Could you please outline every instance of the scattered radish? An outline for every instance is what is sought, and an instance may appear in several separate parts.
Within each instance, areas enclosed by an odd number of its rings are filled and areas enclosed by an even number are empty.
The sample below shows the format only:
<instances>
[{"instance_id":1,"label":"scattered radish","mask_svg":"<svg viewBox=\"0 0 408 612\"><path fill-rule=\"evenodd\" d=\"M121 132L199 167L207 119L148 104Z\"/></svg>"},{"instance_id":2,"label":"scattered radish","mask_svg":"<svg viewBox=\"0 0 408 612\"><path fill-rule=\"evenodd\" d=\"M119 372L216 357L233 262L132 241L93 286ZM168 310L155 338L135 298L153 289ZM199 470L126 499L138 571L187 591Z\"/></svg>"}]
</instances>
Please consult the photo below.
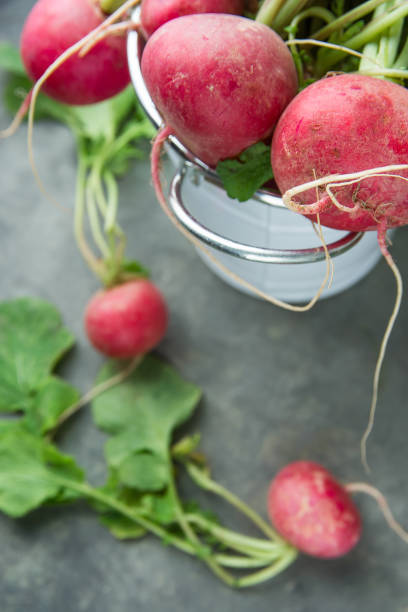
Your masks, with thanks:
<instances>
[{"instance_id":1,"label":"scattered radish","mask_svg":"<svg viewBox=\"0 0 408 612\"><path fill-rule=\"evenodd\" d=\"M143 33L146 38L152 35L155 30L168 21L181 16L200 13L221 13L242 15L244 11L244 0L143 0L140 13L140 21Z\"/></svg>"},{"instance_id":2,"label":"scattered radish","mask_svg":"<svg viewBox=\"0 0 408 612\"><path fill-rule=\"evenodd\" d=\"M95 348L102 353L113 358L129 358L138 356L154 348L162 339L167 328L168 314L165 300L155 285L148 280L140 278L108 289L97 292L91 299L87 306L85 313L85 327L88 338Z\"/></svg>"},{"instance_id":3,"label":"scattered radish","mask_svg":"<svg viewBox=\"0 0 408 612\"><path fill-rule=\"evenodd\" d=\"M220 14L197 14L176 18L161 26L148 40L143 52L141 66L144 79L150 94L170 131L201 160L214 167L221 159L234 157L253 144L270 136L278 118L297 90L297 76L292 58L282 39L268 27L241 16Z\"/></svg>"},{"instance_id":4,"label":"scattered radish","mask_svg":"<svg viewBox=\"0 0 408 612\"><path fill-rule=\"evenodd\" d=\"M296 461L283 468L276 476L270 486L268 494L268 512L271 521L280 534L300 551L319 558L334 558L342 556L351 550L359 541L361 532L361 519L358 511L345 488L340 485L329 472L318 464L310 461Z\"/></svg>"},{"instance_id":5,"label":"scattered radish","mask_svg":"<svg viewBox=\"0 0 408 612\"><path fill-rule=\"evenodd\" d=\"M100 9L97 3L85 0L37 0L26 20L21 35L21 53L23 62L30 77L36 82L48 67L68 49L104 22L106 16ZM116 94L128 85L130 79L126 54L126 37L122 35L110 35L100 41L83 57L79 57L78 53L65 60L47 80L43 85L44 92L62 102L73 105L81 105L99 102Z\"/></svg>"}]
</instances>

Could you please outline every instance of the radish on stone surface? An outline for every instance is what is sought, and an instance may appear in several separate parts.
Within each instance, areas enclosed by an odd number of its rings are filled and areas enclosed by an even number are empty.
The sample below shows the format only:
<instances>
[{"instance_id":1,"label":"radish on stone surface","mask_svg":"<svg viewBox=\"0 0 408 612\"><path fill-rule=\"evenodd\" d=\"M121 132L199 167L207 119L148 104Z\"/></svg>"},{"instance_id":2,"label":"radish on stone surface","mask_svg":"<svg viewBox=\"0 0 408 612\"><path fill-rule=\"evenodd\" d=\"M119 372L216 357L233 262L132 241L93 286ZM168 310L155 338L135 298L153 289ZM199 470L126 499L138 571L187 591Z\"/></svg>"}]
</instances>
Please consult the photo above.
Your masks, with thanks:
<instances>
[{"instance_id":1,"label":"radish on stone surface","mask_svg":"<svg viewBox=\"0 0 408 612\"><path fill-rule=\"evenodd\" d=\"M143 278L130 281L114 287L102 290L95 294L88 303L85 313L85 327L88 338L96 349L105 355L116 358L132 358L143 354L153 349L162 339L167 328L168 318L167 306L161 293L153 283Z\"/></svg>"},{"instance_id":2,"label":"radish on stone surface","mask_svg":"<svg viewBox=\"0 0 408 612\"><path fill-rule=\"evenodd\" d=\"M344 555L352 550L360 540L362 528L362 520L358 509L351 498L351 494L357 492L366 494L375 499L388 525L403 541L408 543L408 534L395 519L384 496L372 485L362 482L340 484L327 469L314 461L300 460L291 463L282 468L271 481L268 491L267 506L270 520L280 535L303 553L323 559L333 559Z\"/></svg>"}]
</instances>

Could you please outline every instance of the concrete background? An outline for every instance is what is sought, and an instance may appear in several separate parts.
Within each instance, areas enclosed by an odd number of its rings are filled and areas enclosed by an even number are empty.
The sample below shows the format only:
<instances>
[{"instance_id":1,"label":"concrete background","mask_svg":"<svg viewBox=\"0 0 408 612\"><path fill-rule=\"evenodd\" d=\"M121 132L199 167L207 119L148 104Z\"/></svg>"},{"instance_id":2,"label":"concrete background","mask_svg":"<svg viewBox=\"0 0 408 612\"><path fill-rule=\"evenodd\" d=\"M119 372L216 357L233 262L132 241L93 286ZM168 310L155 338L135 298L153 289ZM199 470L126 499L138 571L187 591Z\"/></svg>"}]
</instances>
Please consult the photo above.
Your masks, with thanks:
<instances>
[{"instance_id":1,"label":"concrete background","mask_svg":"<svg viewBox=\"0 0 408 612\"><path fill-rule=\"evenodd\" d=\"M290 313L243 294L224 284L205 267L189 243L170 225L154 199L147 160L135 163L120 185L120 219L128 234L128 254L143 261L167 298L172 316L168 334L158 350L187 378L201 386L205 396L188 430L202 432L202 449L210 458L215 478L265 515L265 498L268 481L284 463L303 457L321 462L344 481L366 480L359 457L359 441L367 421L373 371L381 337L393 304L395 287L392 275L383 260L361 283L336 297L321 301L307 314ZM41 510L19 521L0 516L0 599L2 612L19 612L29 608L36 612L115 612L231 611L332 612L403 612L408 610L408 546L389 530L372 499L356 496L365 524L362 540L352 553L337 561L324 562L302 556L279 577L263 585L237 593L220 584L200 563L148 537L136 543L117 542L98 522L93 513L84 506ZM9 140L0 143L1 167L0 217L0 300L23 295L38 296L54 302L77 339L76 348L64 362L61 373L84 392L91 387L102 360L89 346L82 331L82 315L86 302L98 284L84 264L73 240L71 215L75 181L75 151L71 135L63 125L42 123L35 127L35 156L44 184L66 209L57 208L44 199L33 180L27 157L25 127ZM408 312L406 295L390 342L381 379L377 418L368 448L372 472L370 481L385 494L397 519L408 526L407 426ZM65 426L58 443L85 467L92 483L104 482L103 437L93 426L86 408ZM0 41L16 42L25 16L34 2L30 0L2 0L0 7ZM408 275L407 229L398 230L391 250L405 280ZM200 498L219 513L229 524L253 534L247 524L209 497ZM10 119L1 107L0 122L4 127ZM185 483L187 497L194 490Z\"/></svg>"}]
</instances>

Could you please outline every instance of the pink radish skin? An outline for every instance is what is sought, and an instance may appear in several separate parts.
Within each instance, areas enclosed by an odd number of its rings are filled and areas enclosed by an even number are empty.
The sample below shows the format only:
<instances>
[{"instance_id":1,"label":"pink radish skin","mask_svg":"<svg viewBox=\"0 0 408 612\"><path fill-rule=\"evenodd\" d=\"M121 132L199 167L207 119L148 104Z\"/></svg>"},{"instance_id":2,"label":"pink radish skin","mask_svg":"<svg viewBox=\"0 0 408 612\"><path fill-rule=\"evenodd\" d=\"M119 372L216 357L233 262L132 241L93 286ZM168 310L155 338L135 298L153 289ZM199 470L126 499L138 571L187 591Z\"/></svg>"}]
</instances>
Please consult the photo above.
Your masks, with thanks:
<instances>
[{"instance_id":1,"label":"pink radish skin","mask_svg":"<svg viewBox=\"0 0 408 612\"><path fill-rule=\"evenodd\" d=\"M168 312L164 298L154 284L144 279L137 279L109 289L100 291L93 296L87 306L85 313L85 327L88 338L94 347L103 354L115 358L132 358L147 352L155 347L162 339L166 331L168 323Z\"/></svg>"},{"instance_id":2,"label":"pink radish skin","mask_svg":"<svg viewBox=\"0 0 408 612\"><path fill-rule=\"evenodd\" d=\"M143 33L146 38L150 37L154 31L166 22L181 16L200 13L220 13L242 15L244 11L244 0L143 0L140 13L140 21Z\"/></svg>"},{"instance_id":3,"label":"pink radish skin","mask_svg":"<svg viewBox=\"0 0 408 612\"><path fill-rule=\"evenodd\" d=\"M389 165L407 164L408 158L408 90L400 85L375 77L348 74L329 77L316 82L305 89L293 99L280 118L273 136L271 159L275 180L282 194L295 186L332 174L346 174ZM408 182L397 178L372 177L352 185L332 189L341 204L355 209L351 212L341 211L331 202L326 192L320 191L319 202L314 211L319 210L321 225L351 231L376 230L381 222L388 228L400 226L408 223ZM294 201L304 205L310 205L316 202L316 191L314 188L295 196ZM408 178L408 170L392 172ZM316 221L316 215L309 215L304 211L312 220Z\"/></svg>"},{"instance_id":4,"label":"pink radish skin","mask_svg":"<svg viewBox=\"0 0 408 612\"><path fill-rule=\"evenodd\" d=\"M27 17L22 31L20 44L22 59L28 74L36 82L48 67L67 49L103 22L106 17L92 0L38 0ZM126 37L122 35L110 35L97 43L85 56L79 57L77 53L68 59L47 79L42 88L49 96L61 102L72 105L82 105L96 103L114 96L130 83L126 52Z\"/></svg>"},{"instance_id":5,"label":"pink radish skin","mask_svg":"<svg viewBox=\"0 0 408 612\"><path fill-rule=\"evenodd\" d=\"M143 52L141 66L144 79L150 94L166 124L183 144L208 165L214 166L222 159L234 157L251 145L270 136L278 118L297 90L297 75L291 55L281 38L268 27L240 16L219 14L200 14L179 17L161 26L148 40Z\"/></svg>"},{"instance_id":6,"label":"pink radish skin","mask_svg":"<svg viewBox=\"0 0 408 612\"><path fill-rule=\"evenodd\" d=\"M268 511L270 519L278 532L289 542L303 553L324 559L335 558L345 555L358 543L361 533L361 519L358 511L346 490L340 485L328 471L318 464L310 461L297 461L288 465L279 472L271 483L268 493Z\"/></svg>"}]
</instances>

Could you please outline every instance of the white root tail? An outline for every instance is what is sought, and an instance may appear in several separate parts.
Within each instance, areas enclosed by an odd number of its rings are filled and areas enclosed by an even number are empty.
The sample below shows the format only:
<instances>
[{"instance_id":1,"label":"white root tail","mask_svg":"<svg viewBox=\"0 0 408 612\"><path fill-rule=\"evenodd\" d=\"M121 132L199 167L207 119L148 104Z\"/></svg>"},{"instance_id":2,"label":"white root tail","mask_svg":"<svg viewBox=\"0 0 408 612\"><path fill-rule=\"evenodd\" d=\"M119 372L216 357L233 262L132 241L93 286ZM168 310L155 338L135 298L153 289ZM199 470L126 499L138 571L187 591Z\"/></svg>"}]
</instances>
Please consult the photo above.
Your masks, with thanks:
<instances>
[{"instance_id":1,"label":"white root tail","mask_svg":"<svg viewBox=\"0 0 408 612\"><path fill-rule=\"evenodd\" d=\"M373 486L367 483L361 482L357 482L355 483L347 483L344 487L348 493L352 493L359 492L367 494L375 499L388 525L405 543L408 543L408 533L395 519L389 507L387 500L381 492Z\"/></svg>"},{"instance_id":2,"label":"white root tail","mask_svg":"<svg viewBox=\"0 0 408 612\"><path fill-rule=\"evenodd\" d=\"M302 193L311 189L316 189L320 187L324 187L331 201L336 207L345 212L349 213L354 209L342 206L337 200L331 190L333 188L347 185L359 182L365 179L376 177L398 178L408 182L408 178L397 174L393 174L394 171L408 170L408 164L396 164L392 165L384 166L353 173L328 175L296 186L288 190L283 194L282 199L286 207L296 212L303 214L315 214L322 211L322 204L320 200L308 205L303 205L294 201L293 198Z\"/></svg>"},{"instance_id":3,"label":"white root tail","mask_svg":"<svg viewBox=\"0 0 408 612\"><path fill-rule=\"evenodd\" d=\"M385 355L386 348L393 328L399 311L402 299L403 287L402 279L399 271L386 245L386 220L384 219L380 224L378 230L378 242L382 253L387 263L391 269L395 277L397 290L393 309L388 321L380 346L373 379L373 383L372 396L367 426L360 443L361 453L361 459L366 472L370 473L367 457L367 440L373 428L378 396L378 391L380 375Z\"/></svg>"}]
</instances>

